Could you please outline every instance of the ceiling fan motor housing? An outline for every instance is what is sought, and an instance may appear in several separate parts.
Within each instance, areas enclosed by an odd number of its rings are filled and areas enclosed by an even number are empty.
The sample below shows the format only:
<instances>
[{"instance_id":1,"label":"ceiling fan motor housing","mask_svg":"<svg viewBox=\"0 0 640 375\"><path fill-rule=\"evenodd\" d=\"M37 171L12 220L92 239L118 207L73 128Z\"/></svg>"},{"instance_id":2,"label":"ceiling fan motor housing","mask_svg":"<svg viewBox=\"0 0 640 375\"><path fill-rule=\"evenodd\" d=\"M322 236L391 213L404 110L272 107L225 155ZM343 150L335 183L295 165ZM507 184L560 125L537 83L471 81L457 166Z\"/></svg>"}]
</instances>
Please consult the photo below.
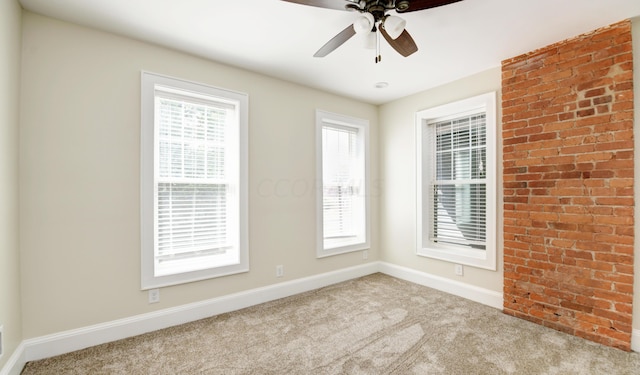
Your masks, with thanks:
<instances>
[{"instance_id":1,"label":"ceiling fan motor housing","mask_svg":"<svg viewBox=\"0 0 640 375\"><path fill-rule=\"evenodd\" d=\"M396 0L389 0L385 1L379 0L361 0L358 5L354 4L347 4L345 9L352 10L356 10L363 13L371 13L374 17L376 21L380 21L384 18L387 11L395 9L396 11L401 12L408 10L410 6L410 1L406 0L394 1Z\"/></svg>"},{"instance_id":2,"label":"ceiling fan motor housing","mask_svg":"<svg viewBox=\"0 0 640 375\"><path fill-rule=\"evenodd\" d=\"M398 1L396 4L395 9L400 12L406 11L409 8L410 4L408 0L401 0L403 1Z\"/></svg>"}]
</instances>

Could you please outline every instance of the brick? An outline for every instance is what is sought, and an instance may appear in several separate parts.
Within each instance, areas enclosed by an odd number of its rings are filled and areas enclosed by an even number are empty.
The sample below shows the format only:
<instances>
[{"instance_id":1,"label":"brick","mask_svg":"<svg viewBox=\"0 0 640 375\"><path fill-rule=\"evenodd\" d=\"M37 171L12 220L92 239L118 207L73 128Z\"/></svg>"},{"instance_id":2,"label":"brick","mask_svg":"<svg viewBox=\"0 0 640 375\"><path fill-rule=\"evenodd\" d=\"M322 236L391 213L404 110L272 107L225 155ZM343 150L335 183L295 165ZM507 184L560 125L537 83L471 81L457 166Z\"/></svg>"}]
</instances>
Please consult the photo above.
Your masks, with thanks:
<instances>
[{"instance_id":1,"label":"brick","mask_svg":"<svg viewBox=\"0 0 640 375\"><path fill-rule=\"evenodd\" d=\"M609 216L605 215L601 216L594 216L594 222L598 224L609 225L629 225L633 224L633 217L627 216Z\"/></svg>"},{"instance_id":2,"label":"brick","mask_svg":"<svg viewBox=\"0 0 640 375\"><path fill-rule=\"evenodd\" d=\"M596 145L595 146L595 150L598 151L619 150L622 149L633 149L634 142L632 141L619 141L617 142L600 143Z\"/></svg>"},{"instance_id":3,"label":"brick","mask_svg":"<svg viewBox=\"0 0 640 375\"><path fill-rule=\"evenodd\" d=\"M630 169L626 169L618 170L614 171L614 173L615 177L620 178L633 178L635 173L633 169L629 168Z\"/></svg>"},{"instance_id":4,"label":"brick","mask_svg":"<svg viewBox=\"0 0 640 375\"><path fill-rule=\"evenodd\" d=\"M503 123L503 127L502 125L503 130L511 130L526 127L528 123L526 122L528 121L512 121L507 123ZM503 133L503 137L506 138L504 134L504 131Z\"/></svg>"},{"instance_id":5,"label":"brick","mask_svg":"<svg viewBox=\"0 0 640 375\"><path fill-rule=\"evenodd\" d=\"M526 143L528 139L526 138L528 137L513 137L515 138L511 138L505 139L503 141L503 145L510 145L515 144Z\"/></svg>"},{"instance_id":6,"label":"brick","mask_svg":"<svg viewBox=\"0 0 640 375\"><path fill-rule=\"evenodd\" d=\"M615 122L607 121L601 124L595 124L594 131L599 133L610 132L624 131L625 130L633 129L633 121L623 121ZM608 116L611 117L613 116Z\"/></svg>"},{"instance_id":7,"label":"brick","mask_svg":"<svg viewBox=\"0 0 640 375\"><path fill-rule=\"evenodd\" d=\"M560 79L565 78L572 77L573 73L570 69L566 69L566 70L559 71L546 75L545 76L541 78L541 82L545 83L548 82L560 80Z\"/></svg>"},{"instance_id":8,"label":"brick","mask_svg":"<svg viewBox=\"0 0 640 375\"><path fill-rule=\"evenodd\" d=\"M592 145L581 145L583 146L565 147L560 150L561 155L562 154L579 154L590 153L594 151L596 146Z\"/></svg>"},{"instance_id":9,"label":"brick","mask_svg":"<svg viewBox=\"0 0 640 375\"><path fill-rule=\"evenodd\" d=\"M613 265L608 263L598 262L595 261L581 260L580 259L576 261L576 266L593 270L598 270L610 272L613 271Z\"/></svg>"},{"instance_id":10,"label":"brick","mask_svg":"<svg viewBox=\"0 0 640 375\"><path fill-rule=\"evenodd\" d=\"M630 256L622 254L615 254L599 253L595 253L595 261L601 261L626 265L633 265L633 256Z\"/></svg>"},{"instance_id":11,"label":"brick","mask_svg":"<svg viewBox=\"0 0 640 375\"><path fill-rule=\"evenodd\" d=\"M632 188L616 188L614 192L617 197L622 197L627 196L632 197L634 194L634 189Z\"/></svg>"},{"instance_id":12,"label":"brick","mask_svg":"<svg viewBox=\"0 0 640 375\"><path fill-rule=\"evenodd\" d=\"M602 78L594 80L590 80L577 85L576 90L581 91L586 91L590 89L593 89L598 87L609 86L613 83L613 79L610 77L604 77L606 78Z\"/></svg>"},{"instance_id":13,"label":"brick","mask_svg":"<svg viewBox=\"0 0 640 375\"><path fill-rule=\"evenodd\" d=\"M616 284L618 283L614 284L614 290L621 293L628 294L633 294L633 285L631 284Z\"/></svg>"},{"instance_id":14,"label":"brick","mask_svg":"<svg viewBox=\"0 0 640 375\"><path fill-rule=\"evenodd\" d=\"M614 139L617 141L632 141L634 138L634 134L633 130L626 130L624 131L619 131L614 133ZM619 149L623 149L626 148L633 149L633 142L628 142L630 143L623 144L619 144Z\"/></svg>"},{"instance_id":15,"label":"brick","mask_svg":"<svg viewBox=\"0 0 640 375\"><path fill-rule=\"evenodd\" d=\"M593 99L593 103L596 105L602 104L611 103L613 99L611 95L606 95L608 96L604 96L596 98Z\"/></svg>"},{"instance_id":16,"label":"brick","mask_svg":"<svg viewBox=\"0 0 640 375\"><path fill-rule=\"evenodd\" d=\"M503 115L506 115L515 113L523 111L528 109L530 107L526 104L524 104L509 106L504 103L503 104Z\"/></svg>"},{"instance_id":17,"label":"brick","mask_svg":"<svg viewBox=\"0 0 640 375\"><path fill-rule=\"evenodd\" d=\"M627 101L623 102L619 102L613 103L612 107L612 111L620 111L633 110L634 106L634 103L630 101L626 102Z\"/></svg>"},{"instance_id":18,"label":"brick","mask_svg":"<svg viewBox=\"0 0 640 375\"><path fill-rule=\"evenodd\" d=\"M631 265L616 264L615 267L615 272L626 274L633 274L633 265L629 266Z\"/></svg>"},{"instance_id":19,"label":"brick","mask_svg":"<svg viewBox=\"0 0 640 375\"><path fill-rule=\"evenodd\" d=\"M627 351L630 347L634 262L634 116L633 57L631 49L631 23L627 20L503 62L503 140L505 313Z\"/></svg>"},{"instance_id":20,"label":"brick","mask_svg":"<svg viewBox=\"0 0 640 375\"><path fill-rule=\"evenodd\" d=\"M560 121L564 121L571 120L575 118L575 114L573 112L570 112L566 113L560 113L558 116L558 117Z\"/></svg>"},{"instance_id":21,"label":"brick","mask_svg":"<svg viewBox=\"0 0 640 375\"><path fill-rule=\"evenodd\" d=\"M634 247L632 246L616 245L613 248L613 252L617 254L633 255L635 251ZM619 235L623 236L632 236L633 234L633 228L628 228L629 232L622 234ZM618 232L619 228L616 228L616 234L618 234Z\"/></svg>"},{"instance_id":22,"label":"brick","mask_svg":"<svg viewBox=\"0 0 640 375\"><path fill-rule=\"evenodd\" d=\"M574 280L575 283L579 285L587 286L591 288L606 290L611 290L612 288L613 283L608 281L604 281L588 278L582 278L576 277Z\"/></svg>"},{"instance_id":23,"label":"brick","mask_svg":"<svg viewBox=\"0 0 640 375\"><path fill-rule=\"evenodd\" d=\"M612 159L612 160L600 162L597 162L595 166L596 169L615 170L632 169L634 165L633 160L620 160Z\"/></svg>"},{"instance_id":24,"label":"brick","mask_svg":"<svg viewBox=\"0 0 640 375\"><path fill-rule=\"evenodd\" d=\"M600 197L596 198L596 204L602 205L625 206L633 206L634 204L634 199L632 198L606 197Z\"/></svg>"},{"instance_id":25,"label":"brick","mask_svg":"<svg viewBox=\"0 0 640 375\"><path fill-rule=\"evenodd\" d=\"M632 310L633 310L631 305L622 303L618 303L614 304L615 311L616 311L627 314L632 314Z\"/></svg>"},{"instance_id":26,"label":"brick","mask_svg":"<svg viewBox=\"0 0 640 375\"><path fill-rule=\"evenodd\" d=\"M610 253L613 247L611 244L605 244L596 242L591 239L587 241L577 241L575 245L575 249L587 251L591 253L596 252L605 252ZM590 237L595 238L595 234ZM592 259L594 258L589 258Z\"/></svg>"},{"instance_id":27,"label":"brick","mask_svg":"<svg viewBox=\"0 0 640 375\"><path fill-rule=\"evenodd\" d=\"M516 129L514 132L514 136L519 137L525 135L541 133L542 131L542 126L528 126L524 128Z\"/></svg>"},{"instance_id":28,"label":"brick","mask_svg":"<svg viewBox=\"0 0 640 375\"><path fill-rule=\"evenodd\" d=\"M528 142L521 144L514 145L514 149L517 151L530 151L538 149L545 149L556 148L562 145L562 140L558 139L559 140L548 140L532 142Z\"/></svg>"},{"instance_id":29,"label":"brick","mask_svg":"<svg viewBox=\"0 0 640 375\"><path fill-rule=\"evenodd\" d=\"M553 123L558 121L558 115L556 114L550 114L548 115L541 116L536 116L532 118L530 118L528 122L530 126L535 125L551 123Z\"/></svg>"},{"instance_id":30,"label":"brick","mask_svg":"<svg viewBox=\"0 0 640 375\"><path fill-rule=\"evenodd\" d=\"M618 92L624 91L630 95L632 95L633 86L633 82L619 82L614 84L613 91ZM616 96L617 99L626 99L625 95L619 96L622 94L618 93Z\"/></svg>"},{"instance_id":31,"label":"brick","mask_svg":"<svg viewBox=\"0 0 640 375\"><path fill-rule=\"evenodd\" d=\"M633 245L634 243L634 238L631 236L612 235L608 234L596 234L594 238L597 241L610 244L614 244Z\"/></svg>"},{"instance_id":32,"label":"brick","mask_svg":"<svg viewBox=\"0 0 640 375\"><path fill-rule=\"evenodd\" d=\"M575 121L575 125L579 127L584 126L590 126L604 124L610 124L612 116L607 114L608 115L601 115L589 117L584 117L580 118Z\"/></svg>"}]
</instances>

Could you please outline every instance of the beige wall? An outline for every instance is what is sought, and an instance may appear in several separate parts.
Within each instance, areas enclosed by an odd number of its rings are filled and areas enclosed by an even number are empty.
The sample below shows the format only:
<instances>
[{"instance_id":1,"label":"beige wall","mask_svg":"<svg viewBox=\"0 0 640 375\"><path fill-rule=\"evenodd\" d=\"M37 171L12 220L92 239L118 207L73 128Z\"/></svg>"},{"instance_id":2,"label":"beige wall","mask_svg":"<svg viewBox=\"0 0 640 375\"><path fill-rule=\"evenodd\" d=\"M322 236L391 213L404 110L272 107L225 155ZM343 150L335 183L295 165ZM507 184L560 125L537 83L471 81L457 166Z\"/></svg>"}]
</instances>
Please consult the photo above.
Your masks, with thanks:
<instances>
[{"instance_id":1,"label":"beige wall","mask_svg":"<svg viewBox=\"0 0 640 375\"><path fill-rule=\"evenodd\" d=\"M314 125L316 108L371 120L372 178L377 181L377 156L378 132L377 107L201 59L181 53L25 12L23 34L20 160L21 180L21 230L24 337L29 338L126 317L356 265L364 263L360 252L319 259L315 258L315 154ZM161 289L161 303L148 305L146 293L140 291L139 161L140 125L140 73L141 69L247 93L249 97L249 141L250 273ZM372 221L373 234L370 261L378 260L377 201L374 197ZM285 278L275 279L276 264L284 264ZM277 192L272 189L275 182L280 182Z\"/></svg>"},{"instance_id":2,"label":"beige wall","mask_svg":"<svg viewBox=\"0 0 640 375\"><path fill-rule=\"evenodd\" d=\"M470 284L502 293L502 250L498 248L498 272L464 266L464 277L454 276L454 264L416 255L416 129L415 120L416 112L421 110L492 91L499 91L501 84L501 72L499 67L440 87L425 91L381 106L379 111L380 133L380 171L383 184L383 197L380 208L380 242L381 260L438 276ZM498 244L502 242L501 221L496 225ZM501 176L501 160L498 152L498 175ZM500 209L497 216L502 217ZM502 205L495 202L499 209ZM496 118L501 119L500 112ZM502 189L497 189L500 195Z\"/></svg>"},{"instance_id":3,"label":"beige wall","mask_svg":"<svg viewBox=\"0 0 640 375\"><path fill-rule=\"evenodd\" d=\"M500 67L377 107L124 38L68 24L25 12L23 30L20 161L21 204L22 290L24 336L20 334L17 240L15 234L17 184L0 184L0 203L11 207L0 218L0 324L4 324L10 351L20 340L126 317L363 263L360 252L317 260L313 249L315 225L313 190L303 188L314 183L313 122L316 108L371 120L373 182L382 193L381 199L373 198L372 247L369 261L381 260L502 293L502 248L498 249L498 272L466 267L464 277L455 277L452 264L415 255L415 112L420 110L501 88ZM139 290L139 74L141 69L249 93L250 103L250 217L251 273L161 289L161 303L149 306L146 294ZM17 112L0 99L0 143L14 139L0 148L0 179L15 182ZM16 99L18 63L12 54L0 57L0 98ZM12 0L0 5L0 25L19 30L20 10ZM0 43L1 51L19 49L20 37L2 32L1 38L11 35L8 43ZM640 43L635 43L636 83L640 74ZM275 279L275 264L285 265L285 279ZM634 328L640 328L640 307L636 302ZM640 26L638 21L634 22L634 39L640 40ZM640 108L640 83L636 85L636 108ZM636 278L635 301L640 301L640 285ZM277 193L271 189L275 181L281 183ZM496 224L500 244L502 221ZM12 287L3 290L7 276Z\"/></svg>"},{"instance_id":4,"label":"beige wall","mask_svg":"<svg viewBox=\"0 0 640 375\"><path fill-rule=\"evenodd\" d=\"M18 228L18 137L19 112L18 108L21 40L21 9L17 0L0 0L0 182L0 325L4 325L4 354L0 361L0 368L2 368L22 340L22 324L20 304L20 274Z\"/></svg>"}]
</instances>

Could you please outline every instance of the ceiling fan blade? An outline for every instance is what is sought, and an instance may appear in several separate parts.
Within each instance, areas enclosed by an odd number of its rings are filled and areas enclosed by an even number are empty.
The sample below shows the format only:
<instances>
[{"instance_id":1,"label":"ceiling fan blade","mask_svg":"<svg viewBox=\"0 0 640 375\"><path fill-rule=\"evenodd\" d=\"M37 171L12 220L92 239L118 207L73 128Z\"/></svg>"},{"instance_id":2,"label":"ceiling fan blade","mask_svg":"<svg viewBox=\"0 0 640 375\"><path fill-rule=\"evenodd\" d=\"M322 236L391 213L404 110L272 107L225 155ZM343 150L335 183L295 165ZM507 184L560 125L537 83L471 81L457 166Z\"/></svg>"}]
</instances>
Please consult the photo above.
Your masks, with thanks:
<instances>
[{"instance_id":1,"label":"ceiling fan blade","mask_svg":"<svg viewBox=\"0 0 640 375\"><path fill-rule=\"evenodd\" d=\"M405 29L399 37L394 40L389 35L383 28L379 28L380 32L390 45L399 53L403 56L406 57L418 51L418 48L415 42L409 33Z\"/></svg>"},{"instance_id":2,"label":"ceiling fan blade","mask_svg":"<svg viewBox=\"0 0 640 375\"><path fill-rule=\"evenodd\" d=\"M404 13L422 10L438 7L458 2L463 0L411 0L409 6L406 10L402 11L398 11L398 13Z\"/></svg>"},{"instance_id":3,"label":"ceiling fan blade","mask_svg":"<svg viewBox=\"0 0 640 375\"><path fill-rule=\"evenodd\" d=\"M344 0L281 0L287 2L318 7L330 9L343 10L347 10L344 5L346 5Z\"/></svg>"},{"instance_id":4,"label":"ceiling fan blade","mask_svg":"<svg viewBox=\"0 0 640 375\"><path fill-rule=\"evenodd\" d=\"M324 57L339 47L356 34L355 30L352 24L348 26L348 27L335 36L322 47L314 54L314 57Z\"/></svg>"}]
</instances>

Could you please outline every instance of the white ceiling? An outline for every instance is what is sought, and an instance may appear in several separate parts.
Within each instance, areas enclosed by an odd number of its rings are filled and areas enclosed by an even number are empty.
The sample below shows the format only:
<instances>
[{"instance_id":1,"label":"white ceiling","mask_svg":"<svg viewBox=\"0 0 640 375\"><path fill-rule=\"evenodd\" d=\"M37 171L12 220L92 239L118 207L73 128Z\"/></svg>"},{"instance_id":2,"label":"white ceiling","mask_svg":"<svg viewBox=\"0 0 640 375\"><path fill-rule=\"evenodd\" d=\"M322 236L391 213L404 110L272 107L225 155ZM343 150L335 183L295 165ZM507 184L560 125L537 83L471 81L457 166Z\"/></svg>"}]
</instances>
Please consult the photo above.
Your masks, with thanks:
<instances>
[{"instance_id":1,"label":"white ceiling","mask_svg":"<svg viewBox=\"0 0 640 375\"><path fill-rule=\"evenodd\" d=\"M37 13L176 49L217 61L376 104L380 104L461 78L500 65L500 61L624 19L640 16L640 0L466 0L438 8L402 14L409 30L420 50L404 59L382 40L382 63L374 64L374 51L364 49L358 34L325 58L312 58L316 50L355 20L358 13L300 5L277 0L19 0L24 8ZM386 89L378 89L373 86L382 81L390 83Z\"/></svg>"}]
</instances>

